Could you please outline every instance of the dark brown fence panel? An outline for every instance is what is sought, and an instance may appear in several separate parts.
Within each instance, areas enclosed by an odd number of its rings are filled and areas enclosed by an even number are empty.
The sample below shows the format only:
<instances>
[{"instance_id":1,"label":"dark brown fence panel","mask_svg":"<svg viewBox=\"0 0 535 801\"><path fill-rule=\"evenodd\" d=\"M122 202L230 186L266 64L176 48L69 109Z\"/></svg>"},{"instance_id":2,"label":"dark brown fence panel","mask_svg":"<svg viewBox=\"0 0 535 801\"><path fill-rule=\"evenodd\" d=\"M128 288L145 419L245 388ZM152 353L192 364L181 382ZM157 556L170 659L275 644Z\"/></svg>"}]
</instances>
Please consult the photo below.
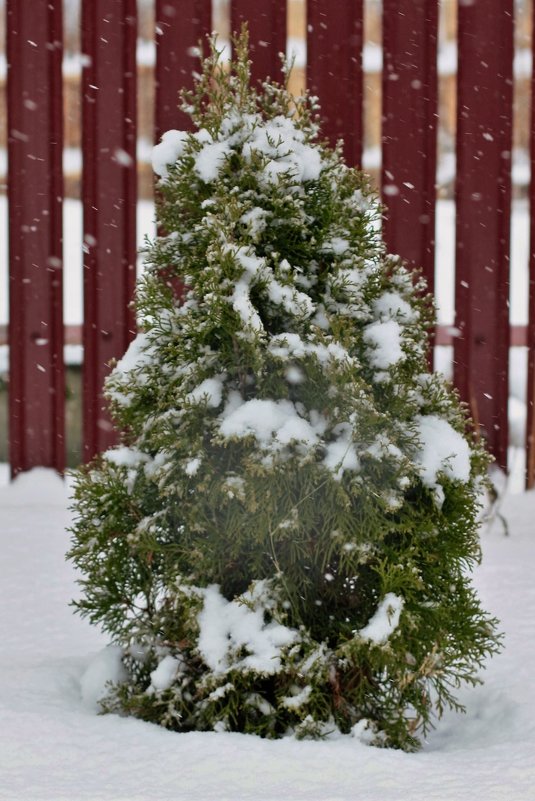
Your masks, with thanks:
<instances>
[{"instance_id":1,"label":"dark brown fence panel","mask_svg":"<svg viewBox=\"0 0 535 801\"><path fill-rule=\"evenodd\" d=\"M13 473L39 464L64 469L64 388L62 308L62 16L60 0L7 1L10 331L10 448ZM510 231L513 26L513 0L468 0L459 2L458 70L456 300L455 381L501 466L507 463L508 355L518 331L509 327L508 292ZM129 306L135 281L136 143L136 0L82 0L83 95L84 321L84 454L86 459L116 441L102 400L102 385L112 359L123 354L134 331L134 314ZM422 268L433 285L436 110L436 37L438 0L383 0L384 20L383 196L390 213L384 229L388 247ZM341 137L348 163L360 165L362 147L362 78L363 0L307 0L307 83L322 105L323 132L333 144ZM156 90L156 135L171 128L187 128L190 122L178 109L178 90L192 85L192 74L199 64L195 47L211 28L211 0L155 0L157 29ZM283 0L230 0L231 26L235 32L245 19L250 29L254 80L278 74L279 52L286 49L287 3ZM531 187L531 233L527 461L528 484L535 485L535 179ZM532 166L535 171L535 103L532 112ZM439 329L439 341L449 341L450 333Z\"/></svg>"},{"instance_id":2,"label":"dark brown fence panel","mask_svg":"<svg viewBox=\"0 0 535 801\"><path fill-rule=\"evenodd\" d=\"M531 159L530 208L530 244L529 267L529 314L527 334L528 354L527 399L526 454L526 485L529 490L535 486L535 71L532 71L531 88L531 126L530 137ZM535 17L534 15L532 47L533 57L535 64Z\"/></svg>"},{"instance_id":3,"label":"dark brown fence panel","mask_svg":"<svg viewBox=\"0 0 535 801\"><path fill-rule=\"evenodd\" d=\"M319 100L321 108L322 132L333 146L342 137L344 141L344 154L347 162L353 166L361 166L363 129L362 114L362 55L363 33L363 0L307 0L307 87Z\"/></svg>"},{"instance_id":4,"label":"dark brown fence panel","mask_svg":"<svg viewBox=\"0 0 535 801\"><path fill-rule=\"evenodd\" d=\"M437 133L437 56L438 0L383 0L383 71L382 76L383 106L382 129L382 196L386 211L384 223L384 238L389 251L400 255L414 267L422 269L430 291L434 291Z\"/></svg>"},{"instance_id":5,"label":"dark brown fence panel","mask_svg":"<svg viewBox=\"0 0 535 801\"><path fill-rule=\"evenodd\" d=\"M195 49L211 30L211 0L156 0L156 43L157 47L156 74L155 132L157 142L165 131L172 129L191 130L191 119L178 108L180 89L191 88L193 84L193 72L199 69L199 59Z\"/></svg>"},{"instance_id":6,"label":"dark brown fence panel","mask_svg":"<svg viewBox=\"0 0 535 801\"><path fill-rule=\"evenodd\" d=\"M122 356L134 333L135 322L131 302L135 283L136 249L136 0L84 0L82 7L82 48L85 59L82 76L83 158L82 188L84 219L84 399L84 459L89 459L115 442L114 431L104 407L102 388L111 359Z\"/></svg>"},{"instance_id":7,"label":"dark brown fence panel","mask_svg":"<svg viewBox=\"0 0 535 801\"><path fill-rule=\"evenodd\" d=\"M211 0L156 0L156 35L155 140L159 141L163 133L169 130L192 130L192 119L179 108L179 94L182 89L191 89L194 83L193 76L200 68L200 61L197 48L200 44L206 48L206 37L210 34L212 17ZM175 277L167 280L178 298L182 298L184 290L183 282Z\"/></svg>"},{"instance_id":8,"label":"dark brown fence panel","mask_svg":"<svg viewBox=\"0 0 535 801\"><path fill-rule=\"evenodd\" d=\"M14 474L38 465L64 470L64 386L62 308L62 211L63 191L62 168L62 0L35 0L30 9L18 0L7 0L8 113L8 196L9 200L10 372L9 399L11 469Z\"/></svg>"},{"instance_id":9,"label":"dark brown fence panel","mask_svg":"<svg viewBox=\"0 0 535 801\"><path fill-rule=\"evenodd\" d=\"M486 437L490 448L500 466L507 466L508 422L507 418L509 337L509 276L513 68L513 0L473 0L470 4L460 3L458 37L459 58L458 75L456 212L456 327L460 330L454 346L454 380L464 400L469 403L474 420Z\"/></svg>"},{"instance_id":10,"label":"dark brown fence panel","mask_svg":"<svg viewBox=\"0 0 535 801\"><path fill-rule=\"evenodd\" d=\"M263 81L269 76L274 79L282 79L280 53L286 54L287 22L286 0L231 0L231 33L238 34L243 23L247 21L249 33L250 51L252 63L252 81Z\"/></svg>"}]
</instances>

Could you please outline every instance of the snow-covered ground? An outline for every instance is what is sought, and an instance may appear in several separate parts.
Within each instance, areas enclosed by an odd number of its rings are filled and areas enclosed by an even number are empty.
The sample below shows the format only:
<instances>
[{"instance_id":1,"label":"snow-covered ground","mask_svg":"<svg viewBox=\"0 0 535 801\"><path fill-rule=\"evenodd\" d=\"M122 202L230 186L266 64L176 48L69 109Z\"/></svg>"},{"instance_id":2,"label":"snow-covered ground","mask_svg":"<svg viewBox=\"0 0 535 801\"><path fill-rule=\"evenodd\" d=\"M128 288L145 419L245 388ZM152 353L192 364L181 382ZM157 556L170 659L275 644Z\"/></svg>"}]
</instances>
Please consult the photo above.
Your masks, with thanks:
<instances>
[{"instance_id":1,"label":"snow-covered ground","mask_svg":"<svg viewBox=\"0 0 535 801\"><path fill-rule=\"evenodd\" d=\"M13 485L0 488L0 643L0 801L221 801L298 801L532 801L535 796L535 586L532 569L535 562L535 493L506 498L502 510L511 531L507 537L499 520L482 532L484 558L475 580L486 608L501 619L506 650L487 664L484 686L463 691L467 715L448 714L430 736L421 752L413 755L371 748L349 738L321 742L267 741L245 735L201 733L175 734L138 720L99 715L82 701L80 679L98 651L106 645L106 639L72 613L67 603L76 593L75 576L63 557L68 544L67 490L56 475L40 470L21 476Z\"/></svg>"}]
</instances>

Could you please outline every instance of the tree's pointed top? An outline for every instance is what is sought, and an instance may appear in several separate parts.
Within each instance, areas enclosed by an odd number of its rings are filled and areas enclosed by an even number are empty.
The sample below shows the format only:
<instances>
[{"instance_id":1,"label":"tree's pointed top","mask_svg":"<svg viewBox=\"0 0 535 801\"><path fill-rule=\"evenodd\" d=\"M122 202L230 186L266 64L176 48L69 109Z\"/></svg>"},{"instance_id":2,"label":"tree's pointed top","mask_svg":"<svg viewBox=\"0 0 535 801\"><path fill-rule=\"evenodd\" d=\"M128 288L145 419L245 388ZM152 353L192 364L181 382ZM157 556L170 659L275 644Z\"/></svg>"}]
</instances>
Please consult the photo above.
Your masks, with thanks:
<instances>
[{"instance_id":1,"label":"tree's pointed top","mask_svg":"<svg viewBox=\"0 0 535 801\"><path fill-rule=\"evenodd\" d=\"M227 61L225 49L219 46L216 33L209 35L199 47L202 59L202 70L195 75L194 88L181 92L181 107L192 119L197 128L217 129L222 118L232 109L238 109L243 114L258 113L267 118L280 114L297 119L301 126L311 125L313 116L318 110L306 92L301 97L294 97L288 89L289 76L293 64L281 53L283 82L268 80L253 85L251 78L251 60L249 54L249 37L248 24L243 22L240 33L231 38L232 56Z\"/></svg>"}]
</instances>

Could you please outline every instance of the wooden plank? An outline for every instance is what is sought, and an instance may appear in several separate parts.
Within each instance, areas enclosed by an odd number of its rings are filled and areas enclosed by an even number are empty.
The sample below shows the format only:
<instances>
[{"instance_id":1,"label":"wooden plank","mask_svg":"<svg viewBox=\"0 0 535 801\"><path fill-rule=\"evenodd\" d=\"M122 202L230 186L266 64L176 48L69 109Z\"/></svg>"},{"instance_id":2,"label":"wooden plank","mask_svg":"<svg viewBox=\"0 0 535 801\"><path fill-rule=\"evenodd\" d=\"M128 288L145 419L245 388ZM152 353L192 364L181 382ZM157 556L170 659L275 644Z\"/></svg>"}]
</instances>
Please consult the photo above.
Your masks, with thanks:
<instances>
[{"instance_id":1,"label":"wooden plank","mask_svg":"<svg viewBox=\"0 0 535 801\"><path fill-rule=\"evenodd\" d=\"M531 177L529 197L530 213L529 292L529 313L527 333L528 357L526 443L526 489L532 489L535 485L535 70L532 70L531 89L531 128L530 133L531 167ZM533 20L533 27L532 50L535 64L535 14Z\"/></svg>"},{"instance_id":2,"label":"wooden plank","mask_svg":"<svg viewBox=\"0 0 535 801\"><path fill-rule=\"evenodd\" d=\"M513 66L513 0L472 0L459 6L456 211L456 326L462 334L455 340L454 362L454 379L463 399L470 404L472 416L501 468L507 467L508 422L509 288Z\"/></svg>"},{"instance_id":3,"label":"wooden plank","mask_svg":"<svg viewBox=\"0 0 535 801\"><path fill-rule=\"evenodd\" d=\"M102 397L103 382L109 371L109 361L122 355L135 332L135 321L131 303L135 282L136 258L136 60L137 13L135 0L84 0L82 7L82 48L85 58L82 75L82 141L83 159L82 190L84 221L84 312L83 451L85 461L115 443L116 437Z\"/></svg>"},{"instance_id":4,"label":"wooden plank","mask_svg":"<svg viewBox=\"0 0 535 801\"><path fill-rule=\"evenodd\" d=\"M321 109L321 131L333 147L341 137L344 141L343 151L347 164L360 167L362 159L363 121L362 113L363 95L362 62L363 30L363 0L339 0L335 3L324 0L310 0L307 4L307 86L313 95L318 97Z\"/></svg>"},{"instance_id":5,"label":"wooden plank","mask_svg":"<svg viewBox=\"0 0 535 801\"><path fill-rule=\"evenodd\" d=\"M155 88L155 141L159 141L163 133L169 130L192 130L193 126L192 119L179 108L179 96L182 89L192 89L194 82L194 73L200 70L199 45L205 48L205 39L211 32L212 13L211 0L156 0L156 49ZM184 286L180 278L164 270L161 274L180 301L183 297ZM165 233L160 229L159 234Z\"/></svg>"},{"instance_id":6,"label":"wooden plank","mask_svg":"<svg viewBox=\"0 0 535 801\"><path fill-rule=\"evenodd\" d=\"M248 0L231 0L231 32L235 35L239 33L244 22L248 24L249 36L250 56L252 61L251 76L253 83L265 80L268 76L276 80L282 80L281 62L280 54L286 54L287 24L287 15L286 0L255 0L253 4Z\"/></svg>"},{"instance_id":7,"label":"wooden plank","mask_svg":"<svg viewBox=\"0 0 535 801\"><path fill-rule=\"evenodd\" d=\"M82 341L82 326L70 324L63 326L63 339L64 345L81 345ZM9 326L5 325L0 325L0 346L8 346L9 342L9 338L8 334Z\"/></svg>"},{"instance_id":8,"label":"wooden plank","mask_svg":"<svg viewBox=\"0 0 535 801\"><path fill-rule=\"evenodd\" d=\"M437 65L438 0L383 0L383 45L384 63L382 77L382 197L386 212L383 228L384 239L389 251L398 254L413 267L422 270L430 292L434 292L437 135L437 98L438 94Z\"/></svg>"},{"instance_id":9,"label":"wooden plank","mask_svg":"<svg viewBox=\"0 0 535 801\"><path fill-rule=\"evenodd\" d=\"M155 138L158 142L163 133L170 129L191 130L191 119L178 108L180 89L191 88L193 84L193 72L199 70L199 59L195 49L211 31L211 0L156 0L156 37Z\"/></svg>"},{"instance_id":10,"label":"wooden plank","mask_svg":"<svg viewBox=\"0 0 535 801\"><path fill-rule=\"evenodd\" d=\"M65 463L64 416L65 389L63 360L62 287L62 214L63 192L62 159L63 136L62 81L62 4L60 0L33 0L31 11L18 0L7 0L7 44L8 150L10 361L9 406L11 475L36 466L44 466L63 471Z\"/></svg>"}]
</instances>

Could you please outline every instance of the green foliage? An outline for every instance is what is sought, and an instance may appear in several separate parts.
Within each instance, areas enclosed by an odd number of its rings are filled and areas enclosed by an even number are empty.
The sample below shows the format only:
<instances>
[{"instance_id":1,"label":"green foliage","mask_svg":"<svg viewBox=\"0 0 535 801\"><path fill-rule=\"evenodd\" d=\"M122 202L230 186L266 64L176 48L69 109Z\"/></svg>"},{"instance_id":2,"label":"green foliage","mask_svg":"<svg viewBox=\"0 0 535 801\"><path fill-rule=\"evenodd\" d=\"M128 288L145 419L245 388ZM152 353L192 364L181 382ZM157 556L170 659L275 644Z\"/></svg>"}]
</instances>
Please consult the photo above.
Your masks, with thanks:
<instances>
[{"instance_id":1,"label":"green foliage","mask_svg":"<svg viewBox=\"0 0 535 801\"><path fill-rule=\"evenodd\" d=\"M476 683L483 659L499 647L494 622L481 609L468 575L479 558L476 517L488 459L479 443L466 434L467 418L450 386L427 369L427 333L433 319L431 303L398 258L386 255L378 231L379 207L364 175L344 165L340 153L321 144L309 99L293 99L285 87L268 83L258 90L250 87L246 37L241 37L232 69L223 70L214 44L194 92L183 99L196 125L194 134L169 133L155 151L155 167L160 171L158 217L161 234L145 250L147 268L136 298L143 329L107 382L107 393L123 442L77 474L71 559L81 571L83 595L75 606L122 646L128 679L111 689L103 704L104 710L126 712L177 730L233 730L268 736L320 737L336 729L381 745L411 749L444 707L460 708L454 694L462 682ZM188 289L179 303L172 283L181 276Z\"/></svg>"}]
</instances>

